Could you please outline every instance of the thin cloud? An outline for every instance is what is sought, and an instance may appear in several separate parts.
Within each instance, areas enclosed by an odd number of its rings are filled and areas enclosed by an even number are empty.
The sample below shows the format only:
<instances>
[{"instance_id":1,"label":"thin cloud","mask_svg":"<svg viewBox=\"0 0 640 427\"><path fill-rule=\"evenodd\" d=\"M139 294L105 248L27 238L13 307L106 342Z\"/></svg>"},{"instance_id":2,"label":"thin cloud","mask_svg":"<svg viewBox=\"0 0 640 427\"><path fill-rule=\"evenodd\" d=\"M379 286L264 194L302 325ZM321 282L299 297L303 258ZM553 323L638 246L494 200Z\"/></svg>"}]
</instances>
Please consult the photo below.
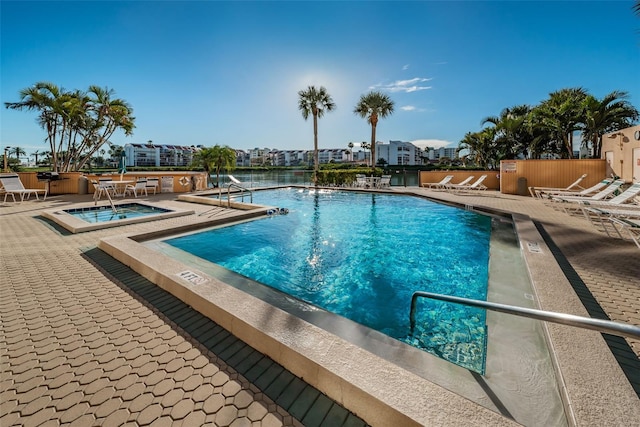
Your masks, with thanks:
<instances>
[{"instance_id":1,"label":"thin cloud","mask_svg":"<svg viewBox=\"0 0 640 427\"><path fill-rule=\"evenodd\" d=\"M416 109L416 107L415 106L407 105L408 106L404 106L400 107L401 110L408 111L415 111Z\"/></svg>"},{"instance_id":2,"label":"thin cloud","mask_svg":"<svg viewBox=\"0 0 640 427\"><path fill-rule=\"evenodd\" d=\"M408 69L409 68L409 64L405 64L402 68L403 71Z\"/></svg>"},{"instance_id":3,"label":"thin cloud","mask_svg":"<svg viewBox=\"0 0 640 427\"><path fill-rule=\"evenodd\" d=\"M431 78L422 78L416 77L416 78L405 80L398 80L392 83L388 84L378 84L370 87L370 89L379 89L394 93L397 92L402 92L409 93L424 90L431 89L433 86L425 86L420 84L432 80Z\"/></svg>"}]
</instances>

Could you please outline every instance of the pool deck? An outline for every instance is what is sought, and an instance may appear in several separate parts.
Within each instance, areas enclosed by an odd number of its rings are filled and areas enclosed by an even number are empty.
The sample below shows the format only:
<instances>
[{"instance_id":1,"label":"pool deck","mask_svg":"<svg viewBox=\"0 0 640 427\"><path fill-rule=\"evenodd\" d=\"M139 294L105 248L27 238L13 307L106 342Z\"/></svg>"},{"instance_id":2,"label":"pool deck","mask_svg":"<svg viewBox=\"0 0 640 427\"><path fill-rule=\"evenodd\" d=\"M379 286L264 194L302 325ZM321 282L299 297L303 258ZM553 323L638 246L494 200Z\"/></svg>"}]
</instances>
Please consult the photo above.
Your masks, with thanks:
<instances>
[{"instance_id":1,"label":"pool deck","mask_svg":"<svg viewBox=\"0 0 640 427\"><path fill-rule=\"evenodd\" d=\"M208 217L192 215L76 234L67 233L39 217L44 209L63 209L91 201L91 196L66 195L16 204L10 202L0 205L0 386L0 425L134 425L315 425L362 425L362 421L341 410L335 403L300 383L300 392L287 403L273 399L266 389L276 383L256 373L256 367L271 362L256 355L254 365L244 370L224 353L229 346L218 345L233 338L223 335L217 342L211 331L200 330L207 320L164 295L157 294L124 267L107 259L95 249L100 239L125 233L151 232L163 227L205 222ZM457 194L414 188L395 188L390 191L411 192L444 201L529 215L544 231L566 275L590 315L640 325L640 251L632 242L610 238L584 220L552 209L531 198L488 192ZM636 394L640 392L639 364L640 340L613 340L609 343ZM161 194L140 199L166 206L185 207L173 195ZM189 208L202 213L212 207L189 204ZM234 214L220 210L214 214L219 218ZM638 412L639 400L628 412ZM450 425L460 425L460 420L450 420ZM469 424L480 426L480 417Z\"/></svg>"}]
</instances>

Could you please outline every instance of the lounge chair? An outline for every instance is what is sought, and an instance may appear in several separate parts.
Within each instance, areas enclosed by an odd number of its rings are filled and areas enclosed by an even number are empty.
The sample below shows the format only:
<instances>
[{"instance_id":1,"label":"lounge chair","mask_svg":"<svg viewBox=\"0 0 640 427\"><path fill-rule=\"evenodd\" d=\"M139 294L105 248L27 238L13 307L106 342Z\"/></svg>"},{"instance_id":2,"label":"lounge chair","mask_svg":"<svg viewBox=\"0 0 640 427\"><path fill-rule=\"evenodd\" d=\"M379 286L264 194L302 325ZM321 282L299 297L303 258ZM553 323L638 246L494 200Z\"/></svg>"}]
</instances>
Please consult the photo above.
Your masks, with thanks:
<instances>
[{"instance_id":1,"label":"lounge chair","mask_svg":"<svg viewBox=\"0 0 640 427\"><path fill-rule=\"evenodd\" d=\"M594 194L603 189L614 181L611 179L603 179L603 180L588 188L584 189L580 191L565 191L535 190L536 197L540 199L551 198L554 196L589 196Z\"/></svg>"},{"instance_id":2,"label":"lounge chair","mask_svg":"<svg viewBox=\"0 0 640 427\"><path fill-rule=\"evenodd\" d=\"M624 182L623 180L616 180L599 192L591 196L552 196L550 200L554 206L552 207L559 207L568 213L576 212L581 210L581 203L585 204L590 204L604 201L607 199L614 197L615 193L619 191Z\"/></svg>"},{"instance_id":3,"label":"lounge chair","mask_svg":"<svg viewBox=\"0 0 640 427\"><path fill-rule=\"evenodd\" d=\"M138 193L144 193L145 196L148 196L147 189L147 180L145 179L140 179L134 184L127 184L125 188L125 196L132 193L136 198L138 197Z\"/></svg>"},{"instance_id":4,"label":"lounge chair","mask_svg":"<svg viewBox=\"0 0 640 427\"><path fill-rule=\"evenodd\" d=\"M532 187L534 186L529 187L529 191L532 197L540 197L539 193L557 192L558 191L563 192L567 192L580 191L576 189L574 190L571 189L578 188L584 190L584 188L579 185L582 180L588 175L584 174L574 182L565 188L538 187Z\"/></svg>"},{"instance_id":5,"label":"lounge chair","mask_svg":"<svg viewBox=\"0 0 640 427\"><path fill-rule=\"evenodd\" d=\"M609 219L622 239L622 235L616 225L627 231L628 235L640 249L640 219L622 218L615 218L613 217Z\"/></svg>"},{"instance_id":6,"label":"lounge chair","mask_svg":"<svg viewBox=\"0 0 640 427\"><path fill-rule=\"evenodd\" d=\"M582 206L583 215L595 226L594 220L598 220L604 231L610 236L606 223L611 223L610 219L617 218L640 219L640 205L635 205L625 204L613 207L607 207L603 206L597 207L586 205ZM618 235L621 235L617 229Z\"/></svg>"},{"instance_id":7,"label":"lounge chair","mask_svg":"<svg viewBox=\"0 0 640 427\"><path fill-rule=\"evenodd\" d=\"M29 189L25 188L20 179L19 175L14 173L8 173L4 174L0 174L0 183L2 186L4 193L4 203L6 203L7 197L10 195L15 203L16 201L15 195L20 195L20 202L30 198L31 194L35 194L37 200L39 200L39 192L44 194L43 200L46 200L47 193L47 189Z\"/></svg>"},{"instance_id":8,"label":"lounge chair","mask_svg":"<svg viewBox=\"0 0 640 427\"><path fill-rule=\"evenodd\" d=\"M482 182L489 176L485 174L486 175L481 175L481 177L477 180L471 184L461 185L451 185L446 188L455 191L478 190L485 190L488 188Z\"/></svg>"},{"instance_id":9,"label":"lounge chair","mask_svg":"<svg viewBox=\"0 0 640 427\"><path fill-rule=\"evenodd\" d=\"M631 203L635 205L636 204L634 201L640 194L640 183L635 183L618 195L610 199L606 200L592 200L591 201L589 197L588 200L584 200L578 199L577 202L586 205L593 207L602 207L613 208L618 207L621 205Z\"/></svg>"},{"instance_id":10,"label":"lounge chair","mask_svg":"<svg viewBox=\"0 0 640 427\"><path fill-rule=\"evenodd\" d=\"M467 185L476 177L472 175L471 175L459 183L449 183L445 184L444 188L449 188L455 186L462 186Z\"/></svg>"},{"instance_id":11,"label":"lounge chair","mask_svg":"<svg viewBox=\"0 0 640 427\"><path fill-rule=\"evenodd\" d=\"M624 184L624 180L616 180L611 183L603 189L593 195L587 195L581 196L576 194L570 195L561 194L555 195L550 195L549 200L557 202L576 202L581 200L584 201L600 201L604 200L613 196L616 191L619 191L620 187Z\"/></svg>"},{"instance_id":12,"label":"lounge chair","mask_svg":"<svg viewBox=\"0 0 640 427\"><path fill-rule=\"evenodd\" d=\"M452 180L454 175L446 175L440 182L432 183L422 183L422 187L435 188L445 188L446 185Z\"/></svg>"}]
</instances>

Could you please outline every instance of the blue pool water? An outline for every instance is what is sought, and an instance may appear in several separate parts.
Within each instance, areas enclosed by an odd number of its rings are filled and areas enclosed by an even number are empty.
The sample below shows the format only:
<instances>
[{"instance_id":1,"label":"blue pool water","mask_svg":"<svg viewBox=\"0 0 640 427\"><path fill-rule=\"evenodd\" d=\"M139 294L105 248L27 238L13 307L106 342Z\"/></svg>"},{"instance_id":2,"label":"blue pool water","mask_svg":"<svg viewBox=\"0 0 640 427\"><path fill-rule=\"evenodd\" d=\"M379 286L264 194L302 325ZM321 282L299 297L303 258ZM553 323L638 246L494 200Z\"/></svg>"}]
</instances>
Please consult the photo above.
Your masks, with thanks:
<instances>
[{"instance_id":1,"label":"blue pool water","mask_svg":"<svg viewBox=\"0 0 640 427\"><path fill-rule=\"evenodd\" d=\"M424 299L420 300L416 314L416 332L412 335L409 331L409 312L412 293L420 290L485 300L487 291L491 219L487 216L408 196L299 189L289 188L254 192L254 203L287 208L289 213L169 239L165 243L374 329L475 371L483 372L486 341L485 314L478 309Z\"/></svg>"},{"instance_id":2,"label":"blue pool water","mask_svg":"<svg viewBox=\"0 0 640 427\"><path fill-rule=\"evenodd\" d=\"M116 212L114 212L110 205L102 206L95 206L83 208L77 208L64 210L64 212L89 223L98 223L142 217L163 213L170 212L170 210L152 206L145 205L137 203L129 203L116 205Z\"/></svg>"}]
</instances>

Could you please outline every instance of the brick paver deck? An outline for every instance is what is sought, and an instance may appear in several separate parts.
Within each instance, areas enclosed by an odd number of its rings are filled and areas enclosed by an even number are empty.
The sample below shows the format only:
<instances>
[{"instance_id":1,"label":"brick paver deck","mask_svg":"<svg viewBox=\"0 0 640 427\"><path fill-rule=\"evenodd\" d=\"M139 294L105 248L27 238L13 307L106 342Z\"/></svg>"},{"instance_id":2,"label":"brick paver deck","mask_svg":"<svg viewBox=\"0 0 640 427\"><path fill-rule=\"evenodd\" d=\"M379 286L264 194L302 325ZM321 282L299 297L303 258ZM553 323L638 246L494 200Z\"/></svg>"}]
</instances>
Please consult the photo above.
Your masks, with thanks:
<instances>
[{"instance_id":1,"label":"brick paver deck","mask_svg":"<svg viewBox=\"0 0 640 427\"><path fill-rule=\"evenodd\" d=\"M90 196L54 196L43 202L8 203L0 206L0 404L0 426L73 425L235 425L363 425L361 421L256 352L168 294L145 284L144 280L94 248L100 238L114 234L151 231L168 224L182 224L202 220L195 215L72 235L64 232L38 217L41 210L90 200ZM526 214L534 219L548 239L591 315L640 325L640 251L631 242L607 237L584 220L554 210L533 199L490 192L462 195L413 188L413 192L448 201ZM611 338L609 343L634 387L640 392L640 341ZM175 204L165 194L148 198Z\"/></svg>"}]
</instances>

